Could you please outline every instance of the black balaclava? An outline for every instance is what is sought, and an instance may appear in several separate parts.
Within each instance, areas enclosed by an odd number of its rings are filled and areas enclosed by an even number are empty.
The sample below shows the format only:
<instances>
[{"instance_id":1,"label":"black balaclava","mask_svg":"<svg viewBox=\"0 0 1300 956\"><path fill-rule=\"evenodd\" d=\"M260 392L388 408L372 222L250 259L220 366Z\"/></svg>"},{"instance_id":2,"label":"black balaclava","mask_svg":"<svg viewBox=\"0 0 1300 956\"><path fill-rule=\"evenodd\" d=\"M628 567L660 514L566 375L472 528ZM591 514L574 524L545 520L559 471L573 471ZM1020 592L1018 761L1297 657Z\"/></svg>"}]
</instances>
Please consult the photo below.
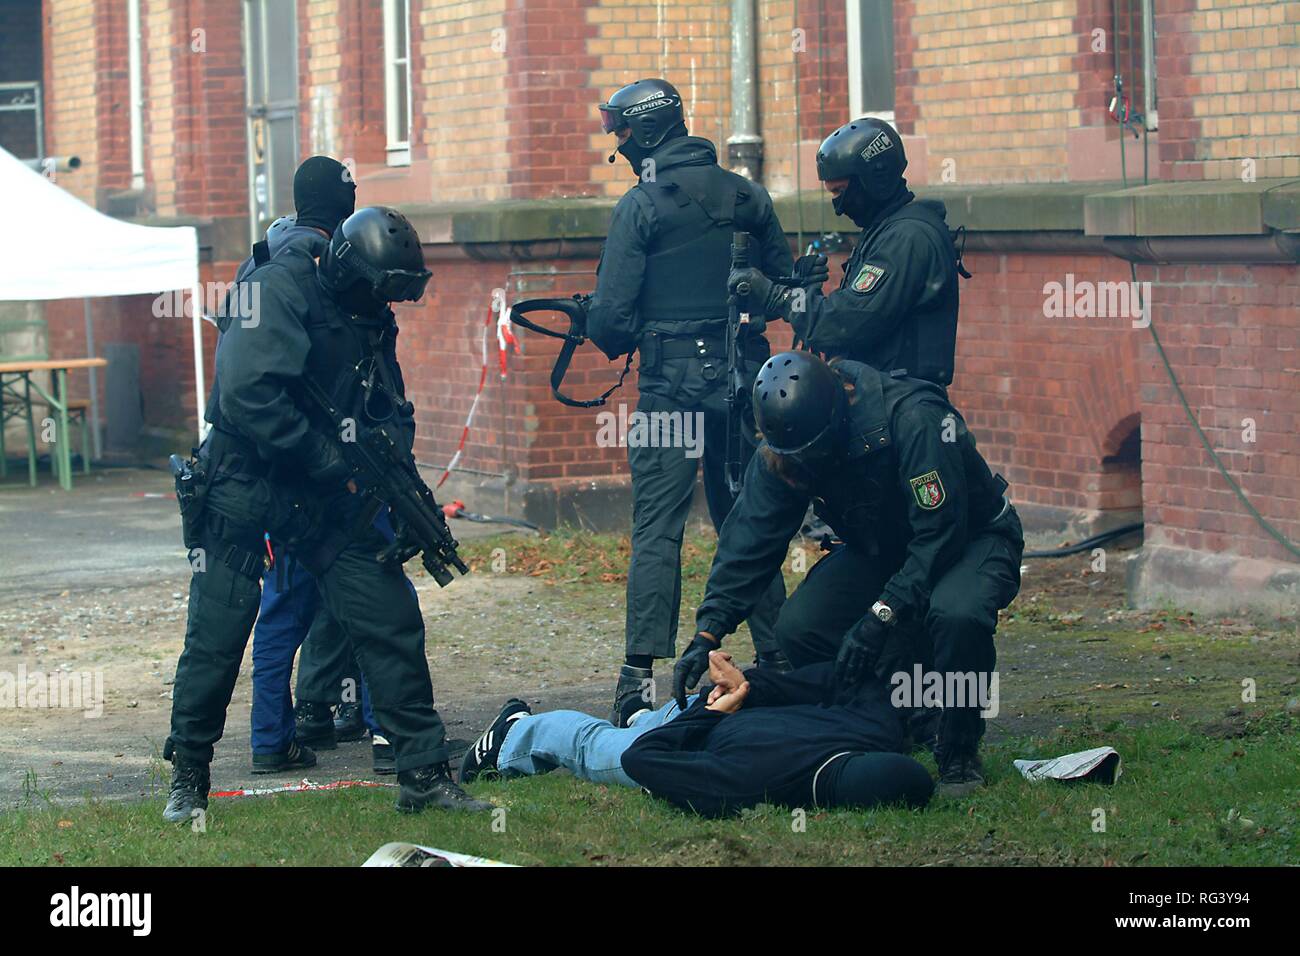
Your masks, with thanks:
<instances>
[{"instance_id":1,"label":"black balaclava","mask_svg":"<svg viewBox=\"0 0 1300 956\"><path fill-rule=\"evenodd\" d=\"M670 141L687 135L687 128L684 123L679 123L668 131L661 142L653 148L646 148L637 143L635 136L629 136L626 141L618 146L617 150L628 162L634 174L638 179L643 175L644 169L643 165L644 161Z\"/></svg>"},{"instance_id":2,"label":"black balaclava","mask_svg":"<svg viewBox=\"0 0 1300 956\"><path fill-rule=\"evenodd\" d=\"M870 194L858 176L851 176L847 188L837 197L833 198L833 207L836 215L846 215L860 228L866 228L885 210L902 200L911 199L912 195L906 187L906 181L900 177L895 190L889 194L878 199Z\"/></svg>"},{"instance_id":3,"label":"black balaclava","mask_svg":"<svg viewBox=\"0 0 1300 956\"><path fill-rule=\"evenodd\" d=\"M293 189L298 225L318 228L331 235L339 223L355 211L356 185L348 168L334 159L324 156L312 156L303 162L295 173Z\"/></svg>"}]
</instances>

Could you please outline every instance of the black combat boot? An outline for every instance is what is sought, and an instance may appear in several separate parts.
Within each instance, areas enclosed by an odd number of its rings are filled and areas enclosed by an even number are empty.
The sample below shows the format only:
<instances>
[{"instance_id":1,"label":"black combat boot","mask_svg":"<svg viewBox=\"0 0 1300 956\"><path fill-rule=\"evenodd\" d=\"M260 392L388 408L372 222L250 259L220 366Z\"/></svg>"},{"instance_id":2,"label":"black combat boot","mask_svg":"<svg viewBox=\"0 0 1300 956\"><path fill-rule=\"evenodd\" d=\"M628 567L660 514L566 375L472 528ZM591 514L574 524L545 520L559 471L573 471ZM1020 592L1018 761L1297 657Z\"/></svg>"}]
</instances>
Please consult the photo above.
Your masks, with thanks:
<instances>
[{"instance_id":1,"label":"black combat boot","mask_svg":"<svg viewBox=\"0 0 1300 956\"><path fill-rule=\"evenodd\" d=\"M172 758L173 765L169 796L163 815L166 822L181 823L191 820L194 810L207 810L210 785L209 765L174 754Z\"/></svg>"},{"instance_id":2,"label":"black combat boot","mask_svg":"<svg viewBox=\"0 0 1300 956\"><path fill-rule=\"evenodd\" d=\"M643 668L624 664L621 668L615 694L615 698L610 721L615 727L627 727L637 717L643 713L654 709L654 695L653 673L650 668ZM650 692L650 700L644 699L647 688Z\"/></svg>"},{"instance_id":3,"label":"black combat boot","mask_svg":"<svg viewBox=\"0 0 1300 956\"><path fill-rule=\"evenodd\" d=\"M985 785L978 748L983 729L979 710L970 708L945 708L940 719L934 751L939 773L939 780L936 790L938 797L959 798L967 796Z\"/></svg>"},{"instance_id":4,"label":"black combat boot","mask_svg":"<svg viewBox=\"0 0 1300 956\"><path fill-rule=\"evenodd\" d=\"M333 720L336 741L341 743L359 741L365 738L368 731L364 721L361 705L355 703L342 703L335 708Z\"/></svg>"},{"instance_id":5,"label":"black combat boot","mask_svg":"<svg viewBox=\"0 0 1300 956\"><path fill-rule=\"evenodd\" d=\"M295 736L298 742L305 746L309 746L317 750L335 750L337 746L333 716L329 705L307 701L300 701L295 708Z\"/></svg>"},{"instance_id":6,"label":"black combat boot","mask_svg":"<svg viewBox=\"0 0 1300 956\"><path fill-rule=\"evenodd\" d=\"M967 796L986 784L982 774L982 765L978 755L975 751L947 754L939 765L939 780L936 792L938 796L948 798L959 798Z\"/></svg>"},{"instance_id":7,"label":"black combat boot","mask_svg":"<svg viewBox=\"0 0 1300 956\"><path fill-rule=\"evenodd\" d=\"M460 769L460 782L471 782L481 776L496 775L498 760L503 742L514 721L521 717L531 715L531 710L525 701L511 698L505 705L487 729L464 754Z\"/></svg>"},{"instance_id":8,"label":"black combat boot","mask_svg":"<svg viewBox=\"0 0 1300 956\"><path fill-rule=\"evenodd\" d=\"M472 798L453 780L448 762L444 762L398 773L400 789L396 807L399 812L416 813L430 807L442 809L470 811L487 811L493 809L493 804Z\"/></svg>"},{"instance_id":9,"label":"black combat boot","mask_svg":"<svg viewBox=\"0 0 1300 956\"><path fill-rule=\"evenodd\" d=\"M268 754L253 754L252 773L257 774L279 773L293 770L310 768L316 765L317 761L315 754L310 748L300 746L294 740L286 751Z\"/></svg>"}]
</instances>

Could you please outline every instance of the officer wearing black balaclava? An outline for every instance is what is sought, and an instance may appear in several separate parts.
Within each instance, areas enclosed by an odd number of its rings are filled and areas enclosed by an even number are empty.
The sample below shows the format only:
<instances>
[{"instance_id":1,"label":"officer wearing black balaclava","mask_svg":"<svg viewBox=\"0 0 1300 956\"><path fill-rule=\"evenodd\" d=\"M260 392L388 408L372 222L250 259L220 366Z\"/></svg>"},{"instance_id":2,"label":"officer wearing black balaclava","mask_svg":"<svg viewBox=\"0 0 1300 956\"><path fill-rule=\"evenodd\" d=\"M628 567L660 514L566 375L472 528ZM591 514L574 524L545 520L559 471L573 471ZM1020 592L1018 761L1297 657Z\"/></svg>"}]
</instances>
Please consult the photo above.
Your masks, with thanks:
<instances>
[{"instance_id":1,"label":"officer wearing black balaclava","mask_svg":"<svg viewBox=\"0 0 1300 956\"><path fill-rule=\"evenodd\" d=\"M859 362L836 358L829 364L804 350L775 355L760 369L753 391L754 414L764 440L749 466L741 494L723 526L695 626L716 646L753 607L771 570L781 565L810 504L838 539L783 606L776 630L781 647L795 668L833 660L839 693L853 688L873 673L898 691L907 682L908 693L895 706L927 708L939 714L934 741L942 795L961 796L983 784L977 749L983 730L981 711L996 713L994 635L999 613L1018 593L1024 537L1004 479L990 471L964 421L941 387L919 379L888 375ZM682 699L708 668L707 652L684 654L674 674L674 693ZM917 672L943 675L941 700L916 685Z\"/></svg>"},{"instance_id":2,"label":"officer wearing black balaclava","mask_svg":"<svg viewBox=\"0 0 1300 956\"><path fill-rule=\"evenodd\" d=\"M408 402L395 350L397 327L390 303L420 300L430 278L416 231L397 210L368 206L336 225L331 238L287 245L244 279L257 294L232 296L242 310L230 320L217 352L217 383L205 414L212 428L198 455L207 496L198 515L182 514L193 568L184 648L176 671L170 732L163 754L174 763L165 820L184 821L207 805L213 745L219 740L249 634L258 610L267 532L316 579L326 608L352 642L371 694L374 713L394 746L399 780L398 809L411 812L431 806L486 811L491 805L470 799L451 778L446 730L435 708L424 648L423 622L415 592L372 520L378 508L360 495L339 443L356 438L339 432L306 392L305 382L315 383L349 419L360 424L390 424L409 452L414 436L413 406Z\"/></svg>"},{"instance_id":3,"label":"officer wearing black balaclava","mask_svg":"<svg viewBox=\"0 0 1300 956\"><path fill-rule=\"evenodd\" d=\"M797 335L813 352L859 360L887 373L912 376L946 386L952 382L959 298L958 275L965 275L945 220L946 211L941 201L915 200L903 176L907 163L901 139L893 127L880 119L859 119L840 128L825 139L817 153L818 176L830 194L836 214L850 218L862 231L845 266L839 289L824 297L820 288L794 289L774 284L751 270L737 270L730 278L731 288L748 281L751 308L763 314L788 318Z\"/></svg>"},{"instance_id":4,"label":"officer wearing black balaclava","mask_svg":"<svg viewBox=\"0 0 1300 956\"><path fill-rule=\"evenodd\" d=\"M703 484L711 520L719 527L733 503L725 478L728 278L733 232L751 234L755 274L790 275L792 264L789 244L763 187L719 167L714 143L688 134L682 100L676 88L662 79L643 79L621 88L599 107L604 131L617 137L616 154L621 154L638 181L615 206L588 315L588 335L611 359L639 350L639 413L669 413L682 422L702 421ZM627 588L626 657L620 673L611 719L618 727L649 706L653 659L674 656L680 600L681 542L698 470L699 450L643 444L629 430L628 449L633 495L632 551ZM780 574L765 582L764 596L748 619L760 661L782 664L772 627L785 592ZM742 350L750 376L771 351L761 332L747 335Z\"/></svg>"},{"instance_id":5,"label":"officer wearing black balaclava","mask_svg":"<svg viewBox=\"0 0 1300 956\"><path fill-rule=\"evenodd\" d=\"M293 185L296 214L279 217L268 227L264 240L254 244L253 252L240 266L236 274L236 282L242 281L255 267L264 263L285 244L314 236L330 238L338 224L351 215L355 209L356 184L350 170L341 163L329 157L317 155L308 158L296 169Z\"/></svg>"}]
</instances>

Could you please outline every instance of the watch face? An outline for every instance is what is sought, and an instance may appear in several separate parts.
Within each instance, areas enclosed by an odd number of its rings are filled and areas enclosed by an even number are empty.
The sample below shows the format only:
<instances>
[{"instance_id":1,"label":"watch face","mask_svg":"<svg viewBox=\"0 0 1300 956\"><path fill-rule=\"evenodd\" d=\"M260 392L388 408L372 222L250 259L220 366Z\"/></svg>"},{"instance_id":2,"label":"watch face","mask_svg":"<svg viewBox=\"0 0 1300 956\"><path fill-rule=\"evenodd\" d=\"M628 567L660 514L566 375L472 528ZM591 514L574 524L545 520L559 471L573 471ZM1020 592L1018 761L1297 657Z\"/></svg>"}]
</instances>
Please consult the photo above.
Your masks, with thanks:
<instances>
[{"instance_id":1,"label":"watch face","mask_svg":"<svg viewBox=\"0 0 1300 956\"><path fill-rule=\"evenodd\" d=\"M879 620L883 623L890 623L893 617L893 612L890 607L882 603L876 605L873 609Z\"/></svg>"}]
</instances>

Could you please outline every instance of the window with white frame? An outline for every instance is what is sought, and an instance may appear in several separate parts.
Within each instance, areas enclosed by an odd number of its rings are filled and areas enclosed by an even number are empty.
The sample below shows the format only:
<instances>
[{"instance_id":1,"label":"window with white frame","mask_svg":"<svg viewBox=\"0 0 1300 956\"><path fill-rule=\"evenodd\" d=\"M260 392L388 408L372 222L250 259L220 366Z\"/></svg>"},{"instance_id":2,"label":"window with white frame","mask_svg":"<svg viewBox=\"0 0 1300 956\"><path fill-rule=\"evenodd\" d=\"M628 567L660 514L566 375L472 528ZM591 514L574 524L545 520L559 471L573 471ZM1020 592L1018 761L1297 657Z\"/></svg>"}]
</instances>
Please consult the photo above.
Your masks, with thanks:
<instances>
[{"instance_id":1,"label":"window with white frame","mask_svg":"<svg viewBox=\"0 0 1300 956\"><path fill-rule=\"evenodd\" d=\"M849 94L851 118L872 117L894 122L895 89L893 0L847 0L847 19Z\"/></svg>"},{"instance_id":2,"label":"window with white frame","mask_svg":"<svg viewBox=\"0 0 1300 956\"><path fill-rule=\"evenodd\" d=\"M387 159L388 165L406 165L410 164L411 96L410 45L409 31L410 15L410 0L384 0L384 40Z\"/></svg>"}]
</instances>

